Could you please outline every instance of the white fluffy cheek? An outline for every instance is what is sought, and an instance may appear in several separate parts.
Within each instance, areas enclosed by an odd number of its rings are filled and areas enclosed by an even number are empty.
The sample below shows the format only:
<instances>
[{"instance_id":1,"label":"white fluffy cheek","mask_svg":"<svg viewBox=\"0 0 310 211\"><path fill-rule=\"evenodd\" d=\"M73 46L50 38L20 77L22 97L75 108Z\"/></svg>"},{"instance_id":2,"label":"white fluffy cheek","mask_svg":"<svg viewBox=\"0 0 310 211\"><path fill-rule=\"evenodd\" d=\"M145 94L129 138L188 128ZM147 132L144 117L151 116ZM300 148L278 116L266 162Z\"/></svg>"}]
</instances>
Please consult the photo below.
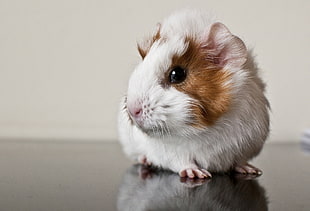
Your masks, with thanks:
<instances>
[{"instance_id":1,"label":"white fluffy cheek","mask_svg":"<svg viewBox=\"0 0 310 211\"><path fill-rule=\"evenodd\" d=\"M190 108L192 100L190 97L183 93L178 91L174 88L170 88L167 92L166 96L164 97L163 102L167 104L168 106L163 111L166 115L167 119L166 120L167 124L172 128L177 128L183 125L187 125L190 120L191 113L190 112Z\"/></svg>"},{"instance_id":2,"label":"white fluffy cheek","mask_svg":"<svg viewBox=\"0 0 310 211\"><path fill-rule=\"evenodd\" d=\"M152 128L158 128L154 131L162 135L180 135L188 132L189 128L191 127L189 124L191 120L191 110L190 110L192 99L184 93L180 92L175 89L171 87L172 88L165 89L158 99L153 98L154 102L157 102L154 107L151 117L146 123L146 126Z\"/></svg>"}]
</instances>

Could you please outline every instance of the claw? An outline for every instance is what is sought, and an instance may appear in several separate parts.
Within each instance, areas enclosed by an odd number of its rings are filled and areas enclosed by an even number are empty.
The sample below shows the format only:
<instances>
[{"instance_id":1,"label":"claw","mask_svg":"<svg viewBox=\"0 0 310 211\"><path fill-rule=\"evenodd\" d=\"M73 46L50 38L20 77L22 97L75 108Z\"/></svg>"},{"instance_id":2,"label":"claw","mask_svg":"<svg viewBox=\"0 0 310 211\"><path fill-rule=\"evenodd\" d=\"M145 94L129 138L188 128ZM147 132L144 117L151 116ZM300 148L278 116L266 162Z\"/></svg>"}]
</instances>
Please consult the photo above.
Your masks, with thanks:
<instances>
[{"instance_id":1,"label":"claw","mask_svg":"<svg viewBox=\"0 0 310 211\"><path fill-rule=\"evenodd\" d=\"M203 169L195 168L196 169L190 168L182 170L179 173L180 177L182 177L195 178L195 177L203 179L204 178L210 178L212 177L211 172L210 174L207 170Z\"/></svg>"},{"instance_id":2,"label":"claw","mask_svg":"<svg viewBox=\"0 0 310 211\"><path fill-rule=\"evenodd\" d=\"M262 175L262 171L254 166L247 163L243 165L239 164L237 164L234 168L234 169L237 173L246 174L258 175Z\"/></svg>"}]
</instances>

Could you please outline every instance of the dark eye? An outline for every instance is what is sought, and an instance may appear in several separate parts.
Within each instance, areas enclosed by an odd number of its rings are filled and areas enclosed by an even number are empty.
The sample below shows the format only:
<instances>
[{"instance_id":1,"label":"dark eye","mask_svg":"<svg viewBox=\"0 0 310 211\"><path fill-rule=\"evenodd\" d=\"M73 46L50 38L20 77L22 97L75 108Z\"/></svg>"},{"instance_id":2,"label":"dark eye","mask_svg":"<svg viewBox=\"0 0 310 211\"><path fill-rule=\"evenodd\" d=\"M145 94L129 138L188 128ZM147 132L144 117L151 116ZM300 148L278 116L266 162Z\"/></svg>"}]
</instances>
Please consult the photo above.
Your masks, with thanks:
<instances>
[{"instance_id":1,"label":"dark eye","mask_svg":"<svg viewBox=\"0 0 310 211\"><path fill-rule=\"evenodd\" d=\"M170 83L179 83L183 82L186 78L186 73L185 69L182 68L178 66L176 67L175 67L170 71L169 78Z\"/></svg>"}]
</instances>

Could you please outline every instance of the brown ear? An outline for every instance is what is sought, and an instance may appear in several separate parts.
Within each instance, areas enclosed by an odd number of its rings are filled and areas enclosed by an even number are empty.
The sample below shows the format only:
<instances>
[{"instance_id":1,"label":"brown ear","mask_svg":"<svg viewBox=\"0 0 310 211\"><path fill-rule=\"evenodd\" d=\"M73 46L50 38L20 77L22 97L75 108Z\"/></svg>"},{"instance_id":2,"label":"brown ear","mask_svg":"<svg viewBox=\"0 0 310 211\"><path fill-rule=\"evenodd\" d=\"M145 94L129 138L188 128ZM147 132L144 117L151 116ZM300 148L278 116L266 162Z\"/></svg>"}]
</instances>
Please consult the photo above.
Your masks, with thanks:
<instances>
[{"instance_id":1,"label":"brown ear","mask_svg":"<svg viewBox=\"0 0 310 211\"><path fill-rule=\"evenodd\" d=\"M145 50L142 46L141 48L141 44L138 43L137 45L138 51L140 55L142 58L143 59L144 59L148 52L146 48Z\"/></svg>"},{"instance_id":2,"label":"brown ear","mask_svg":"<svg viewBox=\"0 0 310 211\"><path fill-rule=\"evenodd\" d=\"M145 57L148 53L150 49L154 43L156 41L160 39L161 38L160 33L161 24L159 22L157 25L156 33L148 39L147 39L142 42L137 44L138 51L140 55L142 58L143 60Z\"/></svg>"},{"instance_id":3,"label":"brown ear","mask_svg":"<svg viewBox=\"0 0 310 211\"><path fill-rule=\"evenodd\" d=\"M210 29L206 43L203 47L208 51L208 55L213 59L215 64L222 67L226 67L241 68L246 61L247 57L247 50L245 45L241 39L231 33L225 25L221 23L217 22L212 25Z\"/></svg>"}]
</instances>

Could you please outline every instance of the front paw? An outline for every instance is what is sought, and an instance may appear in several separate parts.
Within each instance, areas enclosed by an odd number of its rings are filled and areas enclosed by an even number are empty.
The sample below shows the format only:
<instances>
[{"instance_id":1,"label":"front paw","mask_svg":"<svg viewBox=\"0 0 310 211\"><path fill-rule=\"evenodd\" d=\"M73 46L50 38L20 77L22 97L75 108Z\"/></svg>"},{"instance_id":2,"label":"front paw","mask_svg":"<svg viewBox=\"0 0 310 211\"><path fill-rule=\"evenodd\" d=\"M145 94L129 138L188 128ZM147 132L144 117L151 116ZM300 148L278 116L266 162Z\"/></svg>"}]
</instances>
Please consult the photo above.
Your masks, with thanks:
<instances>
[{"instance_id":1,"label":"front paw","mask_svg":"<svg viewBox=\"0 0 310 211\"><path fill-rule=\"evenodd\" d=\"M185 169L184 169L180 171L179 172L180 177L197 178L210 178L212 177L211 173L204 169L200 168L187 168Z\"/></svg>"},{"instance_id":2,"label":"front paw","mask_svg":"<svg viewBox=\"0 0 310 211\"><path fill-rule=\"evenodd\" d=\"M150 166L153 164L149 161L148 161L147 157L144 155L140 155L138 158L138 163L139 163L145 166Z\"/></svg>"},{"instance_id":3,"label":"front paw","mask_svg":"<svg viewBox=\"0 0 310 211\"><path fill-rule=\"evenodd\" d=\"M153 164L149 161L148 161L147 157L144 155L140 155L138 158L138 163L139 163L146 166L150 166Z\"/></svg>"}]
</instances>

